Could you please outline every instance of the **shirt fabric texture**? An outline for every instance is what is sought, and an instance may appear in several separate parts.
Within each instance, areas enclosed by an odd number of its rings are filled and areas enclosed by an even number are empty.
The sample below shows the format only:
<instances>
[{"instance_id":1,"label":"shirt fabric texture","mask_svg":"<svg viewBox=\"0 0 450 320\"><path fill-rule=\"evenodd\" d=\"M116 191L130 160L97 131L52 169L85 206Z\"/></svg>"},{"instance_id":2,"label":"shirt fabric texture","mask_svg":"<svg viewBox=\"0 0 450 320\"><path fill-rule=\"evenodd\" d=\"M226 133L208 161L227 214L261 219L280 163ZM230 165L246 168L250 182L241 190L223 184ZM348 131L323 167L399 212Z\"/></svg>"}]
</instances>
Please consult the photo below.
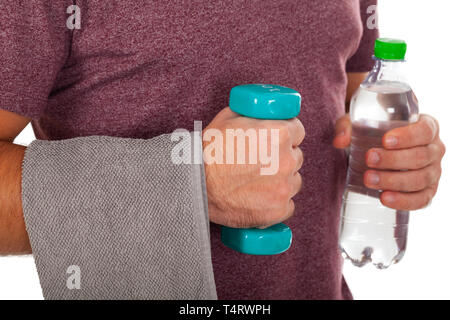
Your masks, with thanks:
<instances>
[{"instance_id":1,"label":"shirt fabric texture","mask_svg":"<svg viewBox=\"0 0 450 320\"><path fill-rule=\"evenodd\" d=\"M301 146L305 159L301 172L304 184L302 191L294 199L296 206L295 216L287 221L293 232L293 244L287 252L274 256L248 256L233 251L220 244L220 226L211 224L211 247L217 293L220 299L352 299L342 275L342 260L338 247L339 213L347 165L344 151L333 149L334 124L345 112L346 72L365 72L371 70L373 45L379 31L368 28L367 20L373 12L368 7L376 4L376 0L329 0L317 1L301 0L259 1L245 0L191 1L171 0L162 2L141 0L103 1L99 0L27 1L12 2L1 0L0 21L0 64L0 108L32 118L34 131L38 139L56 140L97 135L149 139L182 127L192 131L194 120L201 120L205 127L221 109L227 106L229 90L234 86L247 83L277 84L293 88L302 94L302 110L299 116L306 130L306 137ZM70 30L66 25L68 7L74 3L81 9L81 28Z\"/></svg>"}]
</instances>

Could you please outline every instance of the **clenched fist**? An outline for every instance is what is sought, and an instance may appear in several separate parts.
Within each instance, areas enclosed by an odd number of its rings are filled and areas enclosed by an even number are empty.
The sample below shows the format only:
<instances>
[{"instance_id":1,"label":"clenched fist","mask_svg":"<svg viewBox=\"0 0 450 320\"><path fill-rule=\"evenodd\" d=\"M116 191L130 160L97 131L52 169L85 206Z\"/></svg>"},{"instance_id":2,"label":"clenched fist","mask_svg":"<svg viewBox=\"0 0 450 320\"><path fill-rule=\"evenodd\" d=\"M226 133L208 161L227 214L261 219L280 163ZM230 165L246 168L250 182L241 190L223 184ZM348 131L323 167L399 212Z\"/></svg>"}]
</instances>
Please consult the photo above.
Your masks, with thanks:
<instances>
[{"instance_id":1,"label":"clenched fist","mask_svg":"<svg viewBox=\"0 0 450 320\"><path fill-rule=\"evenodd\" d=\"M236 228L267 227L281 222L292 216L294 211L294 203L291 198L301 190L302 180L299 171L303 162L303 156L299 147L305 136L304 128L300 121L296 118L289 120L261 120L243 117L233 112L228 107L221 111L203 131L203 142L206 180L209 212L211 221L218 224ZM229 140L224 138L223 148L223 163L211 162L208 144L215 142L210 132L219 133L225 138L230 130L245 132L253 132L258 142L258 157L252 159L251 150L256 146L248 142L252 140L248 136L244 147L235 141L231 144ZM269 174L262 174L267 164L260 156L261 148L267 148L268 154L272 153L272 159L279 161L275 170ZM225 160L230 154L246 159L245 163L241 164ZM278 153L275 158L273 152Z\"/></svg>"}]
</instances>

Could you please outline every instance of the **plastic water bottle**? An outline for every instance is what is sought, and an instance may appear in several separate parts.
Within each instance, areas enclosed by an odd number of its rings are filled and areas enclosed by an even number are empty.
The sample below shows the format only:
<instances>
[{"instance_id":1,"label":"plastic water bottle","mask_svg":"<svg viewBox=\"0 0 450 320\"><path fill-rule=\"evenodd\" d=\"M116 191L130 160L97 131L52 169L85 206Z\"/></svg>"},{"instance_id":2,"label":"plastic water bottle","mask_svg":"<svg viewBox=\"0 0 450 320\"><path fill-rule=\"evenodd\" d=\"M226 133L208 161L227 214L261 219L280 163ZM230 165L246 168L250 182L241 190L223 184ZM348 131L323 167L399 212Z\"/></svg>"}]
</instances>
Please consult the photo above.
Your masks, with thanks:
<instances>
[{"instance_id":1,"label":"plastic water bottle","mask_svg":"<svg viewBox=\"0 0 450 320\"><path fill-rule=\"evenodd\" d=\"M346 189L343 198L341 214L341 224L339 244L344 257L360 268L371 261L378 269L384 269L401 260L405 253L407 240L409 212L391 209L382 205L380 200L381 190L366 189L363 182L363 175L368 168L365 162L365 155L368 150L375 147L382 147L382 138L385 133L393 128L405 126L418 120L418 102L412 90L402 75L402 68L405 63L406 45L404 41L392 39L377 39L375 46L375 65L373 69L352 98L350 108L350 115L352 123L352 133Z\"/></svg>"}]
</instances>

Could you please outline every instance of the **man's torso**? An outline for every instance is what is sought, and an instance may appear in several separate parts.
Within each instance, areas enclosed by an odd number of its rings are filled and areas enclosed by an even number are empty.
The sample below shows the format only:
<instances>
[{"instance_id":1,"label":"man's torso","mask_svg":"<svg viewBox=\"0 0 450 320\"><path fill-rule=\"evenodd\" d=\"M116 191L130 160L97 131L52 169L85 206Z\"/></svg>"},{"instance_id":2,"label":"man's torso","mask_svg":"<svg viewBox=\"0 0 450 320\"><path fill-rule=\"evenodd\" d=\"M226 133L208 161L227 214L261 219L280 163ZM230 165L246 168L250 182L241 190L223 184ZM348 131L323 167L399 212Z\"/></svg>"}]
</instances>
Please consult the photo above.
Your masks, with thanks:
<instances>
[{"instance_id":1,"label":"man's torso","mask_svg":"<svg viewBox=\"0 0 450 320\"><path fill-rule=\"evenodd\" d=\"M295 197L296 215L287 222L294 232L292 248L281 255L265 257L244 255L231 251L220 243L219 226L211 225L212 254L219 298L288 299L335 299L351 297L342 279L340 254L337 245L340 196L345 176L345 156L331 145L335 120L343 114L346 87L345 62L357 49L362 32L359 0L333 1L282 0L278 1L119 1L81 0L76 3L81 9L81 29L73 31L70 56L58 75L47 106L40 119L32 123L39 139L64 139L78 136L101 135L141 138L149 138L181 128L192 130L194 121L203 121L204 127L228 102L228 93L233 86L248 83L267 83L283 85L298 90L303 98L300 117L306 129L306 138L301 147L306 158L301 172L304 182L303 191Z\"/></svg>"}]
</instances>

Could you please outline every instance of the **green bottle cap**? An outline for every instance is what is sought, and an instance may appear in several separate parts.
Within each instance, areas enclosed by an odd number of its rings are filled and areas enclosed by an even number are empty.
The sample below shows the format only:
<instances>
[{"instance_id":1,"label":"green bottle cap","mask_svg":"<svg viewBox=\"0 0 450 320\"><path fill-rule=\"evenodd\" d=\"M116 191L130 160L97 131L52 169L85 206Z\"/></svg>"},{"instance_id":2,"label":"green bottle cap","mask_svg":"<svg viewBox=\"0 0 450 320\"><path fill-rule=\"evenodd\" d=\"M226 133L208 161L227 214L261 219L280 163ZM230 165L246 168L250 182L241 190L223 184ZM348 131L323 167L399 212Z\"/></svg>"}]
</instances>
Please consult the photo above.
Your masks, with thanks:
<instances>
[{"instance_id":1,"label":"green bottle cap","mask_svg":"<svg viewBox=\"0 0 450 320\"><path fill-rule=\"evenodd\" d=\"M385 38L380 38L375 41L375 46L374 53L377 58L385 60L404 60L407 49L407 45L405 41L397 39Z\"/></svg>"}]
</instances>

